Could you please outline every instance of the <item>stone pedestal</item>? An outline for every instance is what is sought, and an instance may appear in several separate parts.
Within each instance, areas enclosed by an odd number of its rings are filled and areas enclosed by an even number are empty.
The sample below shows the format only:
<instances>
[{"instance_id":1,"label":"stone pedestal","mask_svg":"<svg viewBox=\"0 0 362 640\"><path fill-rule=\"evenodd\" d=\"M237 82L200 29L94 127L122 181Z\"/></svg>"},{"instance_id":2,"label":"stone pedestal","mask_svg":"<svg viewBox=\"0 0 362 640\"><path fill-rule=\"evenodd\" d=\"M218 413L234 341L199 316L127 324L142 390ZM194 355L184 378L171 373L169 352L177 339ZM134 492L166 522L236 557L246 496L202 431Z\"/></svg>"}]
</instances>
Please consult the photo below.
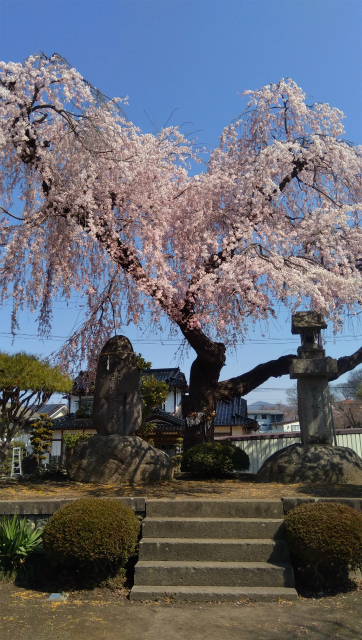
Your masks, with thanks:
<instances>
[{"instance_id":1,"label":"stone pedestal","mask_svg":"<svg viewBox=\"0 0 362 640\"><path fill-rule=\"evenodd\" d=\"M345 447L338 447L322 445L310 445L294 444L278 451L266 460L257 474L258 482L274 482L286 484L308 483L331 484L357 484L362 486L362 460L353 450Z\"/></svg>"},{"instance_id":2,"label":"stone pedestal","mask_svg":"<svg viewBox=\"0 0 362 640\"><path fill-rule=\"evenodd\" d=\"M139 437L126 437L115 434L107 436L94 436L88 441L77 447L68 464L68 473L72 481L80 482L101 483L145 482L165 480L171 480L173 476L173 466L170 457L164 452L153 447Z\"/></svg>"}]
</instances>

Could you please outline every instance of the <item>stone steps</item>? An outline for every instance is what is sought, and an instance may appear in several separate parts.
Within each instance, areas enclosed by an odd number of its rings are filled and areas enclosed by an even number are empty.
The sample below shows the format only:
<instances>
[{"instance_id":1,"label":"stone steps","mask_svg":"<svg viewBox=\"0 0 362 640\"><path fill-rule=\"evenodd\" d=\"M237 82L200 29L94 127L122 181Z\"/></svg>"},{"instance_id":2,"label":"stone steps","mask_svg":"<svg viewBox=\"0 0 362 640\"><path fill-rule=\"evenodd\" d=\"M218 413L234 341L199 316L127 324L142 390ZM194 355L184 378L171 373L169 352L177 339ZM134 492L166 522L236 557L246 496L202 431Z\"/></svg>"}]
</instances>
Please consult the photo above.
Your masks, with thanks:
<instances>
[{"instance_id":1,"label":"stone steps","mask_svg":"<svg viewBox=\"0 0 362 640\"><path fill-rule=\"evenodd\" d=\"M290 600L296 599L297 595L294 589L283 587L228 587L206 586L179 586L170 588L163 586L141 586L135 585L132 590L131 595L131 599L140 601L170 599L180 601L209 602L213 601L222 602L238 601L263 602Z\"/></svg>"},{"instance_id":2,"label":"stone steps","mask_svg":"<svg viewBox=\"0 0 362 640\"><path fill-rule=\"evenodd\" d=\"M146 515L142 527L142 537L139 547L139 560L135 567L135 584L130 595L131 600L156 600L161 598L198 601L279 600L292 599L298 597L294 588L294 578L284 534L282 502L272 500L163 500L146 500Z\"/></svg>"},{"instance_id":3,"label":"stone steps","mask_svg":"<svg viewBox=\"0 0 362 640\"><path fill-rule=\"evenodd\" d=\"M201 561L206 562L211 559L216 562L289 562L289 554L287 545L285 540L259 539L198 539L172 538L168 539L162 538L146 538L140 542L140 557L145 561L153 560L162 561Z\"/></svg>"},{"instance_id":4,"label":"stone steps","mask_svg":"<svg viewBox=\"0 0 362 640\"><path fill-rule=\"evenodd\" d=\"M200 517L190 518L181 517L175 518L160 517L152 518L147 517L143 520L142 533L145 538L171 538L175 537L188 538L209 538L256 539L285 538L284 521L280 519L242 518L204 518Z\"/></svg>"},{"instance_id":5,"label":"stone steps","mask_svg":"<svg viewBox=\"0 0 362 640\"><path fill-rule=\"evenodd\" d=\"M292 567L289 563L283 563L273 564L265 562L203 562L197 561L139 561L136 566L137 581L144 585L178 586L182 585L205 586L277 586L294 587L294 579Z\"/></svg>"}]
</instances>

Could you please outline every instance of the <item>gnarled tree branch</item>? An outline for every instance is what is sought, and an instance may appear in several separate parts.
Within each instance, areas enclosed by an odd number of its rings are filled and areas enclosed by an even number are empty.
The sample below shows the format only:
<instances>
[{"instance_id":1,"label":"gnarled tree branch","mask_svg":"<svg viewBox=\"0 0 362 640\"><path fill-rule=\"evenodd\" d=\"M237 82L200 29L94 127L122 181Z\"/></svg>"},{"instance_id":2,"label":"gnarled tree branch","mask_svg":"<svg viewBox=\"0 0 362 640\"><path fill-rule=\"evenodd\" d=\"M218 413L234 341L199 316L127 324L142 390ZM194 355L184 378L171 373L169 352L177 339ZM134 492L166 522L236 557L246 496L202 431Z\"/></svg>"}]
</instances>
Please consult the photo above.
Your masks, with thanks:
<instances>
[{"instance_id":1,"label":"gnarled tree branch","mask_svg":"<svg viewBox=\"0 0 362 640\"><path fill-rule=\"evenodd\" d=\"M217 400L227 401L238 395L246 395L265 382L271 377L278 377L289 374L289 368L292 360L298 356L290 354L277 359L268 361L241 375L218 383L216 394ZM357 366L362 363L362 347L351 355L342 357L337 360L338 368L338 373L330 381L336 380L344 374L352 370Z\"/></svg>"}]
</instances>

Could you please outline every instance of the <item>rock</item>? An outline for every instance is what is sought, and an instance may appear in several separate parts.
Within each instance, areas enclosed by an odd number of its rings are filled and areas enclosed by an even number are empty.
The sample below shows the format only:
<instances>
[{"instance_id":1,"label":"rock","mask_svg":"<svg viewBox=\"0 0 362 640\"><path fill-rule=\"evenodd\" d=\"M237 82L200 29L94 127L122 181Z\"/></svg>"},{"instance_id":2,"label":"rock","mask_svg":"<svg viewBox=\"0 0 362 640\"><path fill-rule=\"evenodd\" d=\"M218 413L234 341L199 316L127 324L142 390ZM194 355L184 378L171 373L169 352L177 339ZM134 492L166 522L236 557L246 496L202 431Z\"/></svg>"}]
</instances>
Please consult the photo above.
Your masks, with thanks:
<instances>
[{"instance_id":1,"label":"rock","mask_svg":"<svg viewBox=\"0 0 362 640\"><path fill-rule=\"evenodd\" d=\"M151 446L147 442L136 436L122 436L115 434L107 436L96 435L86 442L77 447L68 464L68 472L71 480L78 482L117 483L126 482L144 482L164 480L171 480L173 476L173 466L170 457L164 452Z\"/></svg>"},{"instance_id":2,"label":"rock","mask_svg":"<svg viewBox=\"0 0 362 640\"><path fill-rule=\"evenodd\" d=\"M131 435L140 427L142 419L140 388L140 375L136 360L136 356L129 340L124 336L115 336L106 342L99 357L96 375L92 420L98 434L104 436L114 434L125 436Z\"/></svg>"},{"instance_id":3,"label":"rock","mask_svg":"<svg viewBox=\"0 0 362 640\"><path fill-rule=\"evenodd\" d=\"M294 444L277 451L266 460L257 474L257 481L262 482L299 483L303 482L310 483L347 484L362 484L362 460L352 449L344 447L336 447L319 444L304 445L300 444Z\"/></svg>"}]
</instances>

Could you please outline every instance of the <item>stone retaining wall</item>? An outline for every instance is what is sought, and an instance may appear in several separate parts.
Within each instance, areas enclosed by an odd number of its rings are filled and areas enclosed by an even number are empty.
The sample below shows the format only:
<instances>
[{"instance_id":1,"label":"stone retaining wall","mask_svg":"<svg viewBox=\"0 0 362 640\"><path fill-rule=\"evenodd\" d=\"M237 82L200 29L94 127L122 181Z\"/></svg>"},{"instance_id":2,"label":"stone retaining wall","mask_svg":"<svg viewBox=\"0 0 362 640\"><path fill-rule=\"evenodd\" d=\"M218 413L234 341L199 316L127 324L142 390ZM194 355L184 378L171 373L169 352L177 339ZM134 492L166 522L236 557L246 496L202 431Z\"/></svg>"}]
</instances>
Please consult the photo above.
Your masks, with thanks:
<instances>
[{"instance_id":1,"label":"stone retaining wall","mask_svg":"<svg viewBox=\"0 0 362 640\"><path fill-rule=\"evenodd\" d=\"M28 522L32 522L37 527L44 527L50 516L62 507L76 500L76 498L69 499L39 500L0 500L0 515L6 515L11 516L15 514L26 518ZM122 501L127 506L133 509L136 515L140 517L145 517L145 505L146 499L143 497L118 497L110 499ZM99 497L100 501L106 498Z\"/></svg>"}]
</instances>

